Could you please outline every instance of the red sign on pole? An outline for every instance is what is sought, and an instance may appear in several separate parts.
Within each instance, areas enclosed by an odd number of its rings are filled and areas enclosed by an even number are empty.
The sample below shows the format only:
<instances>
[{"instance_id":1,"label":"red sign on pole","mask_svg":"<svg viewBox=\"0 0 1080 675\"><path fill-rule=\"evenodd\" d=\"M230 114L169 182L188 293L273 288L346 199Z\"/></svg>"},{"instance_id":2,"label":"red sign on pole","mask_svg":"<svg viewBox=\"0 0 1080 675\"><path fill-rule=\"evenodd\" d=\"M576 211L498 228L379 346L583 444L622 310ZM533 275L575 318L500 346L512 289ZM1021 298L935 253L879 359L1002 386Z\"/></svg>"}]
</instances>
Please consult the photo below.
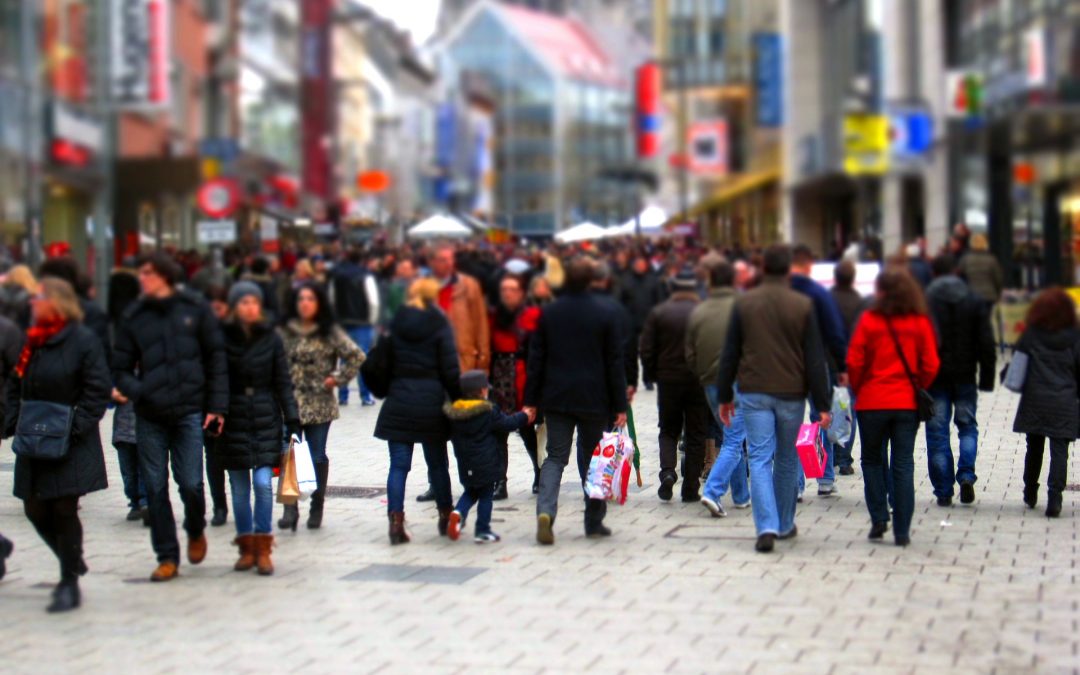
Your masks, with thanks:
<instances>
[{"instance_id":1,"label":"red sign on pole","mask_svg":"<svg viewBox=\"0 0 1080 675\"><path fill-rule=\"evenodd\" d=\"M305 0L301 5L301 99L303 166L302 184L303 192L320 197L328 203L333 197L332 187L331 147L333 131L332 118L336 98L331 79L331 31L332 0Z\"/></svg>"},{"instance_id":2,"label":"red sign on pole","mask_svg":"<svg viewBox=\"0 0 1080 675\"><path fill-rule=\"evenodd\" d=\"M636 106L637 112L635 129L637 140L637 153L639 158L652 158L657 156L660 151L662 72L660 66L654 63L648 63L638 68L636 75Z\"/></svg>"},{"instance_id":3,"label":"red sign on pole","mask_svg":"<svg viewBox=\"0 0 1080 675\"><path fill-rule=\"evenodd\" d=\"M219 178L204 183L197 192L197 203L201 210L210 218L225 218L233 214L239 205L240 191L238 184L233 179Z\"/></svg>"}]
</instances>

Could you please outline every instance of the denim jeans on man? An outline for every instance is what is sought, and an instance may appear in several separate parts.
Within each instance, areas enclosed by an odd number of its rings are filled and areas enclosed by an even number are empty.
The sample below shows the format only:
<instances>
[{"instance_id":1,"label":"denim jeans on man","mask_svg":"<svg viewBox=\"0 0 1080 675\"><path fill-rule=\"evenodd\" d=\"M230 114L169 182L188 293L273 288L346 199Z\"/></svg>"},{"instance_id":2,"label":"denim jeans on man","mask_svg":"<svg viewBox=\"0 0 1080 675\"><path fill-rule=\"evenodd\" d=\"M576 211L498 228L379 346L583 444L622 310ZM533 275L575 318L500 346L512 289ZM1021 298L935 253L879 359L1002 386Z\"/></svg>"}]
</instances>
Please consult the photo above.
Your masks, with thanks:
<instances>
[{"instance_id":1,"label":"denim jeans on man","mask_svg":"<svg viewBox=\"0 0 1080 675\"><path fill-rule=\"evenodd\" d=\"M271 483L273 469L269 466L262 466L252 470L229 470L235 526L238 535L271 533L274 498ZM254 512L251 503L252 486L254 482Z\"/></svg>"},{"instance_id":2,"label":"denim jeans on man","mask_svg":"<svg viewBox=\"0 0 1080 675\"><path fill-rule=\"evenodd\" d=\"M724 428L721 448L705 483L702 495L718 503L731 485L733 503L743 506L752 500L747 478L747 466L744 448L746 436L745 424L741 406L737 405L730 427ZM714 423L723 426L719 416L719 404L718 389L716 385L706 385L705 390L706 398L711 411ZM736 398L739 393L736 387Z\"/></svg>"},{"instance_id":3,"label":"denim jeans on man","mask_svg":"<svg viewBox=\"0 0 1080 675\"><path fill-rule=\"evenodd\" d=\"M475 534L479 535L492 532L490 526L493 507L494 485L489 486L465 488L454 509L461 514L463 523L467 517L472 505L477 504L477 518L475 526Z\"/></svg>"},{"instance_id":4,"label":"denim jeans on man","mask_svg":"<svg viewBox=\"0 0 1080 675\"><path fill-rule=\"evenodd\" d=\"M387 482L388 513L404 512L404 502L406 483L412 463L414 444L394 441L389 441L390 465ZM451 509L453 505L449 472L447 448L445 442L438 443L422 443L423 452L428 469L428 477L436 498L437 508Z\"/></svg>"},{"instance_id":5,"label":"denim jeans on man","mask_svg":"<svg viewBox=\"0 0 1080 675\"><path fill-rule=\"evenodd\" d=\"M545 416L548 431L547 456L540 470L540 480L536 514L549 514L554 522L556 517L563 472L569 461L575 427L577 431L577 464L583 490L593 452L608 425L608 420L604 418L584 417L562 413L548 412ZM606 514L606 504L604 500L590 499L585 497L585 528L587 534L601 525Z\"/></svg>"},{"instance_id":6,"label":"denim jeans on man","mask_svg":"<svg viewBox=\"0 0 1080 675\"><path fill-rule=\"evenodd\" d=\"M835 484L835 470L834 463L835 451L834 444L828 439L826 429L820 429L822 443L827 455L825 464L823 477L816 480L819 488L832 488ZM820 422L820 413L811 399L809 403L810 409L810 422L815 423Z\"/></svg>"},{"instance_id":7,"label":"denim jeans on man","mask_svg":"<svg viewBox=\"0 0 1080 675\"><path fill-rule=\"evenodd\" d=\"M350 326L345 328L345 331L352 341L363 350L365 354L371 350L374 337L374 328L370 325L366 326ZM372 395L364 382L362 376L357 375L358 388L362 401L369 401L373 400ZM348 382L339 383L339 403L346 404L348 400L349 386Z\"/></svg>"},{"instance_id":8,"label":"denim jeans on man","mask_svg":"<svg viewBox=\"0 0 1080 675\"><path fill-rule=\"evenodd\" d=\"M181 418L170 424L161 424L141 417L137 418L136 431L140 468L146 485L150 515L152 544L159 562L169 561L180 563L180 550L173 511L169 496L169 468L171 463L173 477L178 486L185 513L184 528L192 539L202 535L206 526L205 514L206 510L203 479L203 443L202 414L196 413Z\"/></svg>"},{"instance_id":9,"label":"denim jeans on man","mask_svg":"<svg viewBox=\"0 0 1080 675\"><path fill-rule=\"evenodd\" d=\"M765 394L739 393L735 405L742 408L747 440L751 499L757 534L787 534L794 528L798 483L798 476L801 471L795 444L805 411L806 400L788 400Z\"/></svg>"},{"instance_id":10,"label":"denim jeans on man","mask_svg":"<svg viewBox=\"0 0 1080 675\"><path fill-rule=\"evenodd\" d=\"M138 459L138 449L136 444L121 441L113 443L117 454L124 492L128 500L129 508L147 508L148 504L146 486L141 477Z\"/></svg>"},{"instance_id":11,"label":"denim jeans on man","mask_svg":"<svg viewBox=\"0 0 1080 675\"><path fill-rule=\"evenodd\" d=\"M978 393L976 383L930 390L935 402L935 416L926 423L926 434L929 476L937 497L953 497L955 483L976 482L975 465L977 452L978 430L976 411ZM955 467L950 440L950 417L957 426L959 437L959 456Z\"/></svg>"},{"instance_id":12,"label":"denim jeans on man","mask_svg":"<svg viewBox=\"0 0 1080 675\"><path fill-rule=\"evenodd\" d=\"M908 537L914 508L914 446L919 424L915 411L907 410L875 410L858 412L862 454L861 461L865 490L865 498L872 523L889 521L888 493L892 495L894 534L899 537ZM890 467L888 474L892 481L890 488L884 466Z\"/></svg>"}]
</instances>

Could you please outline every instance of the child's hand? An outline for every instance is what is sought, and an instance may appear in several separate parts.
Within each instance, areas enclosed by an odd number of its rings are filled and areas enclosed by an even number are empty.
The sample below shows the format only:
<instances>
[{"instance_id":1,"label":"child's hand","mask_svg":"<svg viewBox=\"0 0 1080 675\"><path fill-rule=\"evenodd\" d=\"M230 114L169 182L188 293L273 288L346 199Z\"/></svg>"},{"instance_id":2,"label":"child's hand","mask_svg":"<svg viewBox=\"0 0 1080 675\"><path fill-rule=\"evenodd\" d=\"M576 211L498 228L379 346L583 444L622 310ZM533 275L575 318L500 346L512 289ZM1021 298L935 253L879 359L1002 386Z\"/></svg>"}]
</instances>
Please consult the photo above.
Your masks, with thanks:
<instances>
[{"instance_id":1,"label":"child's hand","mask_svg":"<svg viewBox=\"0 0 1080 675\"><path fill-rule=\"evenodd\" d=\"M535 421L537 415L535 408L524 408L523 412L527 415L528 423L531 424Z\"/></svg>"}]
</instances>

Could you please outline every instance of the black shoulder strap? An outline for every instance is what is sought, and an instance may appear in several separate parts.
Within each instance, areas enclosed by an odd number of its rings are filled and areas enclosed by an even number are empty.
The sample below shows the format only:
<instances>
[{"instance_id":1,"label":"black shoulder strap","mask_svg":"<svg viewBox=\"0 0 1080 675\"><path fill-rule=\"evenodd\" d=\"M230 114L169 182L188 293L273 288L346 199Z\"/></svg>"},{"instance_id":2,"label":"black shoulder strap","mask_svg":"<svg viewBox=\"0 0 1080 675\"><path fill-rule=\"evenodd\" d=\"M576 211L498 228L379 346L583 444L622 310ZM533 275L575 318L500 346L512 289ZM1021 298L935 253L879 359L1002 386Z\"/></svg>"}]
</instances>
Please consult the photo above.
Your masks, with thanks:
<instances>
[{"instance_id":1,"label":"black shoulder strap","mask_svg":"<svg viewBox=\"0 0 1080 675\"><path fill-rule=\"evenodd\" d=\"M894 328L890 320L886 316L885 321L891 336L896 351L912 386L917 392L920 388L907 361Z\"/></svg>"}]
</instances>

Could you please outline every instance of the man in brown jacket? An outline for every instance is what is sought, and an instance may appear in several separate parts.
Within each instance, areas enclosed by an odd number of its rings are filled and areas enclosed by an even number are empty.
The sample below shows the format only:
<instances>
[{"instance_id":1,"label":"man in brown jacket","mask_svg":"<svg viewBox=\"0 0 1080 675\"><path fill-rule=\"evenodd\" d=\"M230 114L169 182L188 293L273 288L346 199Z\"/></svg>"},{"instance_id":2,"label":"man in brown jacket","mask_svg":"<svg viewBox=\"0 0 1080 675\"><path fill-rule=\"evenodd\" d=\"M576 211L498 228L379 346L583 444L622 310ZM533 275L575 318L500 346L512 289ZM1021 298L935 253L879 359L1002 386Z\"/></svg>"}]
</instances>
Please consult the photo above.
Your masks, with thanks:
<instances>
[{"instance_id":1,"label":"man in brown jacket","mask_svg":"<svg viewBox=\"0 0 1080 675\"><path fill-rule=\"evenodd\" d=\"M487 308L481 286L475 279L456 270L455 251L452 246L443 246L437 250L431 264L432 274L440 283L439 305L446 314L453 329L459 357L461 372L473 370L489 371L491 347Z\"/></svg>"}]
</instances>

